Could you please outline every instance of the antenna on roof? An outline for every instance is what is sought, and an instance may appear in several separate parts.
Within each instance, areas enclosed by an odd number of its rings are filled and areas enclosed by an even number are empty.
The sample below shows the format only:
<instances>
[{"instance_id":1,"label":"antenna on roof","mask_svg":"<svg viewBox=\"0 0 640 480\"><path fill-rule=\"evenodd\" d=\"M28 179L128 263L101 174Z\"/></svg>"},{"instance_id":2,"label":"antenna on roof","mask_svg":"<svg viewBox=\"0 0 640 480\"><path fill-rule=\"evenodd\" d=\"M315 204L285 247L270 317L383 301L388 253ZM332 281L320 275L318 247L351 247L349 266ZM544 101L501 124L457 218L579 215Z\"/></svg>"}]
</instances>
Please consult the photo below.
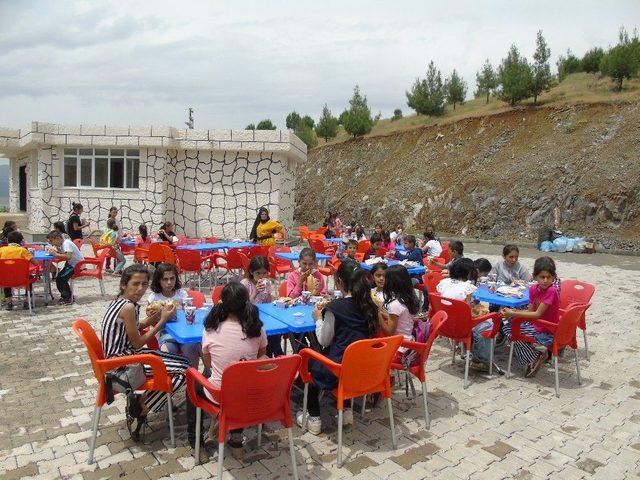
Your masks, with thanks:
<instances>
[{"instance_id":1,"label":"antenna on roof","mask_svg":"<svg viewBox=\"0 0 640 480\"><path fill-rule=\"evenodd\" d=\"M188 121L184 123L186 124L189 129L194 129L194 120L193 115L194 111L193 108L189 107L188 112Z\"/></svg>"}]
</instances>

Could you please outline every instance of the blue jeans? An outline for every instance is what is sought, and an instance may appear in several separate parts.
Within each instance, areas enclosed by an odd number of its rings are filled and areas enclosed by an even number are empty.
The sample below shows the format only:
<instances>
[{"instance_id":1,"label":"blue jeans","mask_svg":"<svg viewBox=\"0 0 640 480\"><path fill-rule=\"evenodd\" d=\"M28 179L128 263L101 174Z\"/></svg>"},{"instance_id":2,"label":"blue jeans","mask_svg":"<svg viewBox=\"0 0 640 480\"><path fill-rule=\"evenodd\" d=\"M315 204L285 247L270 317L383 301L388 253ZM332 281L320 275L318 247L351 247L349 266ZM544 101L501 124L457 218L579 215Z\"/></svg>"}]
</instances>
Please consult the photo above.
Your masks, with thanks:
<instances>
[{"instance_id":1,"label":"blue jeans","mask_svg":"<svg viewBox=\"0 0 640 480\"><path fill-rule=\"evenodd\" d=\"M118 246L114 246L113 249L116 254L117 263L114 269L114 273L119 273L123 270L126 263L126 260L124 255L121 250Z\"/></svg>"}]
</instances>

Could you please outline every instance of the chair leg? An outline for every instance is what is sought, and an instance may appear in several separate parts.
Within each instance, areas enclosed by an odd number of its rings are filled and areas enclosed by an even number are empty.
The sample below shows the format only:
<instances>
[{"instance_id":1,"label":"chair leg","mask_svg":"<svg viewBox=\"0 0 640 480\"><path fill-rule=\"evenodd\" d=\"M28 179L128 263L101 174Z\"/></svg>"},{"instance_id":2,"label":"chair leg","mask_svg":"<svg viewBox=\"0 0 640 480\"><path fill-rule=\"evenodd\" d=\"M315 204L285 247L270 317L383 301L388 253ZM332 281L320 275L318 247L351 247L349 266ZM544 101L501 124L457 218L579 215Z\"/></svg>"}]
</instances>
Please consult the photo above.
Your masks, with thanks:
<instances>
[{"instance_id":1,"label":"chair leg","mask_svg":"<svg viewBox=\"0 0 640 480\"><path fill-rule=\"evenodd\" d=\"M583 334L584 342L585 353L587 361L590 361L590 357L588 347L587 339L586 328L583 330Z\"/></svg>"},{"instance_id":2,"label":"chair leg","mask_svg":"<svg viewBox=\"0 0 640 480\"><path fill-rule=\"evenodd\" d=\"M508 364L507 369L506 378L510 378L511 374L511 368L513 352L514 345L513 342L510 342L510 347L508 360Z\"/></svg>"},{"instance_id":3,"label":"chair leg","mask_svg":"<svg viewBox=\"0 0 640 480\"><path fill-rule=\"evenodd\" d=\"M32 307L32 298L31 293L28 287L27 286L26 291L27 299L29 307L29 314L31 315L33 314Z\"/></svg>"},{"instance_id":4,"label":"chair leg","mask_svg":"<svg viewBox=\"0 0 640 480\"><path fill-rule=\"evenodd\" d=\"M219 442L218 457L218 465L217 469L218 477L219 480L222 480L223 471L224 449L224 442L220 443Z\"/></svg>"},{"instance_id":5,"label":"chair leg","mask_svg":"<svg viewBox=\"0 0 640 480\"><path fill-rule=\"evenodd\" d=\"M303 423L302 427L303 431L306 431L307 425L307 420L308 416L307 412L308 390L308 385L306 382L304 386L303 403Z\"/></svg>"},{"instance_id":6,"label":"chair leg","mask_svg":"<svg viewBox=\"0 0 640 480\"><path fill-rule=\"evenodd\" d=\"M170 432L170 444L172 448L175 448L175 440L174 423L172 403L171 393L166 393L169 424Z\"/></svg>"},{"instance_id":7,"label":"chair leg","mask_svg":"<svg viewBox=\"0 0 640 480\"><path fill-rule=\"evenodd\" d=\"M410 373L407 370L406 374L405 379L407 383L410 387L412 394L412 399L415 399L417 395L416 394L415 387L413 383L413 380Z\"/></svg>"},{"instance_id":8,"label":"chair leg","mask_svg":"<svg viewBox=\"0 0 640 480\"><path fill-rule=\"evenodd\" d=\"M489 373L490 376L494 375L493 374L494 353L495 346L495 337L491 339L490 354Z\"/></svg>"},{"instance_id":9,"label":"chair leg","mask_svg":"<svg viewBox=\"0 0 640 480\"><path fill-rule=\"evenodd\" d=\"M558 361L558 357L553 355L555 374L555 383L556 397L560 398L559 397L560 395L559 392L559 380Z\"/></svg>"},{"instance_id":10,"label":"chair leg","mask_svg":"<svg viewBox=\"0 0 640 480\"><path fill-rule=\"evenodd\" d=\"M261 448L262 433L262 424L258 424L257 429L257 447L260 448Z\"/></svg>"},{"instance_id":11,"label":"chair leg","mask_svg":"<svg viewBox=\"0 0 640 480\"><path fill-rule=\"evenodd\" d=\"M105 295L105 289L104 284L102 280L100 280L99 283L100 284L101 296L104 297Z\"/></svg>"},{"instance_id":12,"label":"chair leg","mask_svg":"<svg viewBox=\"0 0 640 480\"><path fill-rule=\"evenodd\" d=\"M578 352L577 347L574 351L575 360L577 373L577 380L579 385L582 385L582 383L580 371L580 367L578 357Z\"/></svg>"},{"instance_id":13,"label":"chair leg","mask_svg":"<svg viewBox=\"0 0 640 480\"><path fill-rule=\"evenodd\" d=\"M199 452L200 454L201 432L201 409L198 407L196 410L196 429L195 452L195 464L198 465L200 464L200 459Z\"/></svg>"},{"instance_id":14,"label":"chair leg","mask_svg":"<svg viewBox=\"0 0 640 480\"><path fill-rule=\"evenodd\" d=\"M88 464L93 464L94 462L93 456L97 440L97 434L101 412L101 407L95 406L93 416L92 435L92 439L91 439L89 455L88 460Z\"/></svg>"},{"instance_id":15,"label":"chair leg","mask_svg":"<svg viewBox=\"0 0 640 480\"><path fill-rule=\"evenodd\" d=\"M339 469L342 465L342 438L343 416L343 409L338 409L338 438L337 461L337 465Z\"/></svg>"},{"instance_id":16,"label":"chair leg","mask_svg":"<svg viewBox=\"0 0 640 480\"><path fill-rule=\"evenodd\" d=\"M426 428L429 429L430 427L430 418L428 409L427 394L427 390L426 381L425 381L421 383L422 387L423 398L423 402L425 414L425 418Z\"/></svg>"},{"instance_id":17,"label":"chair leg","mask_svg":"<svg viewBox=\"0 0 640 480\"><path fill-rule=\"evenodd\" d=\"M289 445L292 464L293 474L294 480L298 480L298 473L294 446L292 430L293 429L289 428L287 429L288 435Z\"/></svg>"},{"instance_id":18,"label":"chair leg","mask_svg":"<svg viewBox=\"0 0 640 480\"><path fill-rule=\"evenodd\" d=\"M364 395L362 398L361 415L362 418L364 418L365 411L366 405L367 395Z\"/></svg>"},{"instance_id":19,"label":"chair leg","mask_svg":"<svg viewBox=\"0 0 640 480\"><path fill-rule=\"evenodd\" d=\"M451 341L452 355L452 359L451 361L452 365L455 364L455 355L456 341L455 343L452 339Z\"/></svg>"},{"instance_id":20,"label":"chair leg","mask_svg":"<svg viewBox=\"0 0 640 480\"><path fill-rule=\"evenodd\" d=\"M467 389L469 385L468 376L469 368L470 356L470 352L469 350L465 348L466 352L465 367L464 379L463 388Z\"/></svg>"},{"instance_id":21,"label":"chair leg","mask_svg":"<svg viewBox=\"0 0 640 480\"><path fill-rule=\"evenodd\" d=\"M394 449L397 449L397 442L395 434L395 427L393 415L393 409L392 405L391 398L387 398L387 402L389 414L390 426L391 433L392 439L392 445Z\"/></svg>"}]
</instances>

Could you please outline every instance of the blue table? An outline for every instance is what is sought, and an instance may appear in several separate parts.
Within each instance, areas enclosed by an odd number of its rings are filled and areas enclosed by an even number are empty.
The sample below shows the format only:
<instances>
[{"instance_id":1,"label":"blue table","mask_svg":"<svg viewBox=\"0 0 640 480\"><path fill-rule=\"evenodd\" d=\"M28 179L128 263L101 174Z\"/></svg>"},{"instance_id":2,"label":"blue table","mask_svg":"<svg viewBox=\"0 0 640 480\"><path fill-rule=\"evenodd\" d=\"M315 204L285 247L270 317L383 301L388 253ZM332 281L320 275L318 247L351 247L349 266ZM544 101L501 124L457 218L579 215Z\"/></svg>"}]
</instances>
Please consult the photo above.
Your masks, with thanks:
<instances>
[{"instance_id":1,"label":"blue table","mask_svg":"<svg viewBox=\"0 0 640 480\"><path fill-rule=\"evenodd\" d=\"M283 308L276 307L273 303L257 304L257 306L261 314L260 318L263 319L263 314L271 317L287 326L289 333L306 333L315 331L315 322L312 317L313 305L302 305ZM295 313L302 313L304 316L296 316Z\"/></svg>"},{"instance_id":2,"label":"blue table","mask_svg":"<svg viewBox=\"0 0 640 480\"><path fill-rule=\"evenodd\" d=\"M34 260L38 262L46 262L54 260L55 258L54 256L43 250L35 250L33 256L34 254Z\"/></svg>"},{"instance_id":3,"label":"blue table","mask_svg":"<svg viewBox=\"0 0 640 480\"><path fill-rule=\"evenodd\" d=\"M341 238L337 237L335 238L325 238L323 241L325 242L341 244L343 243L343 240Z\"/></svg>"},{"instance_id":4,"label":"blue table","mask_svg":"<svg viewBox=\"0 0 640 480\"><path fill-rule=\"evenodd\" d=\"M50 295L53 301L53 297L51 289L51 279L50 274L49 263L56 258L45 250L35 250L33 254L35 261L43 264L43 268L42 268L44 283L45 284L44 289L45 290L44 297L45 305L48 305L48 298Z\"/></svg>"},{"instance_id":5,"label":"blue table","mask_svg":"<svg viewBox=\"0 0 640 480\"><path fill-rule=\"evenodd\" d=\"M525 290L522 298L510 297L500 295L496 293L490 293L486 287L480 286L472 296L474 300L486 302L492 305L496 305L511 308L521 308L527 306L529 303L529 294L528 289Z\"/></svg>"},{"instance_id":6,"label":"blue table","mask_svg":"<svg viewBox=\"0 0 640 480\"><path fill-rule=\"evenodd\" d=\"M291 261L299 261L299 253L293 252L275 252L275 256L279 258ZM332 258L331 256L326 254L316 253L316 257L318 261L324 260L328 260Z\"/></svg>"},{"instance_id":7,"label":"blue table","mask_svg":"<svg viewBox=\"0 0 640 480\"><path fill-rule=\"evenodd\" d=\"M167 322L165 328L170 335L180 343L185 344L192 344L201 342L204 330L204 322L209 310L202 308L196 310L196 317L193 324L187 324L184 310L177 310L177 320L172 322ZM261 313L260 318L263 323L263 326L267 335L285 334L289 332L287 325L266 314Z\"/></svg>"},{"instance_id":8,"label":"blue table","mask_svg":"<svg viewBox=\"0 0 640 480\"><path fill-rule=\"evenodd\" d=\"M135 239L129 238L124 238L120 240L120 243L128 247L136 247L136 243Z\"/></svg>"},{"instance_id":9,"label":"blue table","mask_svg":"<svg viewBox=\"0 0 640 480\"><path fill-rule=\"evenodd\" d=\"M426 271L426 267L422 266L412 267L407 269L409 275L423 275ZM400 261L394 260L390 260L386 262L388 267L389 266L401 265ZM368 270L372 270L375 264L369 265L364 262L361 263L362 268Z\"/></svg>"},{"instance_id":10,"label":"blue table","mask_svg":"<svg viewBox=\"0 0 640 480\"><path fill-rule=\"evenodd\" d=\"M234 248L248 248L253 247L258 245L251 242L218 242L216 243L202 243L187 245L181 245L175 248L186 250L206 251L221 250L226 250Z\"/></svg>"}]
</instances>

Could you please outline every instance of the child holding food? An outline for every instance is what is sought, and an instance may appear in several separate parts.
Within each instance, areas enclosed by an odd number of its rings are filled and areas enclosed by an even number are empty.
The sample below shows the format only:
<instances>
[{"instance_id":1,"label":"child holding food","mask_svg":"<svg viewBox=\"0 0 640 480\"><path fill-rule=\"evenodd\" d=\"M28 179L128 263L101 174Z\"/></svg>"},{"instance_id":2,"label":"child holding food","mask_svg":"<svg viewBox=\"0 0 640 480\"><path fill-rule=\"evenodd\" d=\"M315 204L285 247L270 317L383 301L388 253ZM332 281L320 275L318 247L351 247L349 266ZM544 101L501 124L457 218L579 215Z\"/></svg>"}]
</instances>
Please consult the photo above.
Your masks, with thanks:
<instances>
[{"instance_id":1,"label":"child holding food","mask_svg":"<svg viewBox=\"0 0 640 480\"><path fill-rule=\"evenodd\" d=\"M371 289L371 293L372 297L380 307L382 305L383 297L383 293L385 282L385 277L388 266L383 262L379 262L373 266L371 272L373 276L375 287Z\"/></svg>"},{"instance_id":2,"label":"child holding food","mask_svg":"<svg viewBox=\"0 0 640 480\"><path fill-rule=\"evenodd\" d=\"M169 303L173 303L177 309L182 309L188 296L187 291L181 288L181 283L176 266L172 264L164 263L159 263L154 272L150 288L152 291L148 298L147 314L150 316L162 309L163 305ZM158 341L161 351L182 355L188 359L191 366L198 368L201 349L201 344L181 344L175 340L163 327L158 336Z\"/></svg>"},{"instance_id":3,"label":"child holding food","mask_svg":"<svg viewBox=\"0 0 640 480\"><path fill-rule=\"evenodd\" d=\"M291 298L295 298L300 297L303 291L310 291L312 296L323 296L327 294L327 289L325 280L323 276L317 269L317 260L315 251L307 247L300 252L299 259L299 267L291 272L287 278L286 283L286 288L287 296Z\"/></svg>"}]
</instances>

